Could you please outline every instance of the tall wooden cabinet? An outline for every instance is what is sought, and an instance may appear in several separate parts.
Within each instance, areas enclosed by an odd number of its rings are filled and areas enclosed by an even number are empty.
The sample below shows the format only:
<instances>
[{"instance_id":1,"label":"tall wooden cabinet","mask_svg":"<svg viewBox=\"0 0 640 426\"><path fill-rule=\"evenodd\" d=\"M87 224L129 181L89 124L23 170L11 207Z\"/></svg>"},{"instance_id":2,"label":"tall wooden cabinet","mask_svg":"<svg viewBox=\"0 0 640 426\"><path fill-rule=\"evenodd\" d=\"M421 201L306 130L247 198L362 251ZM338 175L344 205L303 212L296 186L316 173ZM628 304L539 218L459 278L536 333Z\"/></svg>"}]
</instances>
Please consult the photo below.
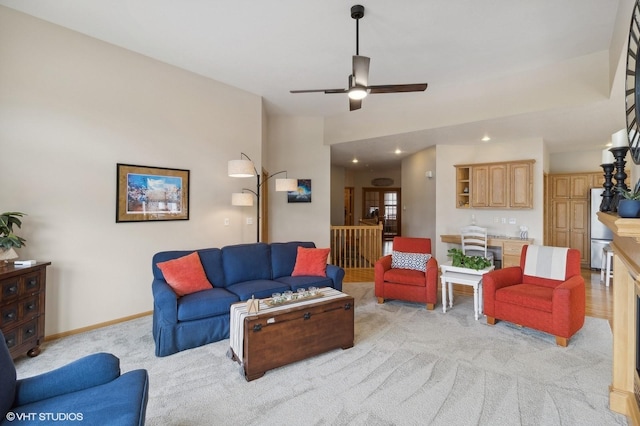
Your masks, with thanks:
<instances>
[{"instance_id":1,"label":"tall wooden cabinet","mask_svg":"<svg viewBox=\"0 0 640 426\"><path fill-rule=\"evenodd\" d=\"M456 208L485 208L508 209L533 209L533 165L536 160L523 160L521 161L456 165Z\"/></svg>"},{"instance_id":2,"label":"tall wooden cabinet","mask_svg":"<svg viewBox=\"0 0 640 426\"><path fill-rule=\"evenodd\" d=\"M578 249L581 253L581 262L583 267L589 268L591 256L590 249L590 188L602 188L604 180L603 172L583 172L575 173L551 174L547 176L546 197L546 221L545 244L562 247L568 247Z\"/></svg>"}]
</instances>

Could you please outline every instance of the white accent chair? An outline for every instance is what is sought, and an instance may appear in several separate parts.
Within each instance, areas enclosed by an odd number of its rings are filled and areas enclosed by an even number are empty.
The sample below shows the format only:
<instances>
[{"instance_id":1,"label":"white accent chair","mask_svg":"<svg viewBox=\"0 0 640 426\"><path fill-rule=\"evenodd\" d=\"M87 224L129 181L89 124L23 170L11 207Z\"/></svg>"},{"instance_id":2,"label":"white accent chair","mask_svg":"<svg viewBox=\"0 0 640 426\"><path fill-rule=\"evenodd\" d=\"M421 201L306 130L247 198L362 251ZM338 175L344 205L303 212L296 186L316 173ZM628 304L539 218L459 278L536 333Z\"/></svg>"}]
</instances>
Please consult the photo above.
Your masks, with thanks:
<instances>
[{"instance_id":1,"label":"white accent chair","mask_svg":"<svg viewBox=\"0 0 640 426\"><path fill-rule=\"evenodd\" d=\"M480 256L488 259L493 266L494 260L493 253L487 250L487 229L479 226L471 225L461 228L461 244L463 253L467 256Z\"/></svg>"}]
</instances>

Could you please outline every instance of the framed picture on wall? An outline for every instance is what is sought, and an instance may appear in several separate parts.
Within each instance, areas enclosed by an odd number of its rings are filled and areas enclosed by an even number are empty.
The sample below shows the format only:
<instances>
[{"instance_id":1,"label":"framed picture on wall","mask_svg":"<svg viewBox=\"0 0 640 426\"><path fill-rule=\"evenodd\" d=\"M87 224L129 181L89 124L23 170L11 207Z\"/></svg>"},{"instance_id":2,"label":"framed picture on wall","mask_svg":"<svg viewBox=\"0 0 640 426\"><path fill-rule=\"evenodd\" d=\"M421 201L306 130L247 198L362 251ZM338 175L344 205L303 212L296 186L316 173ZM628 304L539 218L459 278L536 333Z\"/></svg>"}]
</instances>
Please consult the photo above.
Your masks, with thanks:
<instances>
[{"instance_id":1,"label":"framed picture on wall","mask_svg":"<svg viewBox=\"0 0 640 426\"><path fill-rule=\"evenodd\" d=\"M311 179L298 179L298 186L297 190L293 191L289 191L287 198L289 203L310 203L312 194L311 185Z\"/></svg>"},{"instance_id":2,"label":"framed picture on wall","mask_svg":"<svg viewBox=\"0 0 640 426\"><path fill-rule=\"evenodd\" d=\"M116 222L136 222L174 220L189 220L189 170L142 166L117 163L117 183Z\"/></svg>"}]
</instances>

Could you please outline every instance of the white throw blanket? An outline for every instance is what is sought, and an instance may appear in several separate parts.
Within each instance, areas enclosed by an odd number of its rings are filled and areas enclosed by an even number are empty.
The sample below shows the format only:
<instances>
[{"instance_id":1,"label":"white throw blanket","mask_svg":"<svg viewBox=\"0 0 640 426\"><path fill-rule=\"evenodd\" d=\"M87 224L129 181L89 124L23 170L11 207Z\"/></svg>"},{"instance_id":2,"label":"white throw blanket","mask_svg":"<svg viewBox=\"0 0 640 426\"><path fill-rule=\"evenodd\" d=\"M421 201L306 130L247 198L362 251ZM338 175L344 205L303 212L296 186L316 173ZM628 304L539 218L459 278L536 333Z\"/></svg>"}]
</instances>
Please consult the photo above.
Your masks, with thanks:
<instances>
[{"instance_id":1,"label":"white throw blanket","mask_svg":"<svg viewBox=\"0 0 640 426\"><path fill-rule=\"evenodd\" d=\"M566 268L566 264L568 248L531 245L528 246L525 260L524 275L534 276L544 278L558 280L565 280Z\"/></svg>"}]
</instances>

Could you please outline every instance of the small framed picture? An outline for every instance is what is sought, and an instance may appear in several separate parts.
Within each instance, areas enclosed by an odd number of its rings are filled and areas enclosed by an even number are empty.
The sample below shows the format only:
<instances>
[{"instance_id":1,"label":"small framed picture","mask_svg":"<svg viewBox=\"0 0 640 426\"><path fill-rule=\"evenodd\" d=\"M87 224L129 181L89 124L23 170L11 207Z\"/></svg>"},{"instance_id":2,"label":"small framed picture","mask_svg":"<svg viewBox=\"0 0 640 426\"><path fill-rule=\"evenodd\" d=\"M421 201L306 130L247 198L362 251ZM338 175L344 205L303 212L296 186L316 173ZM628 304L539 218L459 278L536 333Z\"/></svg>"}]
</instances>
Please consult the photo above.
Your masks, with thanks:
<instances>
[{"instance_id":1,"label":"small framed picture","mask_svg":"<svg viewBox=\"0 0 640 426\"><path fill-rule=\"evenodd\" d=\"M298 179L298 186L297 190L293 191L289 191L287 198L289 203L310 203L312 198L311 179Z\"/></svg>"},{"instance_id":2,"label":"small framed picture","mask_svg":"<svg viewBox=\"0 0 640 426\"><path fill-rule=\"evenodd\" d=\"M117 163L117 189L116 222L134 222L176 220L189 220L189 170L132 165Z\"/></svg>"}]
</instances>

